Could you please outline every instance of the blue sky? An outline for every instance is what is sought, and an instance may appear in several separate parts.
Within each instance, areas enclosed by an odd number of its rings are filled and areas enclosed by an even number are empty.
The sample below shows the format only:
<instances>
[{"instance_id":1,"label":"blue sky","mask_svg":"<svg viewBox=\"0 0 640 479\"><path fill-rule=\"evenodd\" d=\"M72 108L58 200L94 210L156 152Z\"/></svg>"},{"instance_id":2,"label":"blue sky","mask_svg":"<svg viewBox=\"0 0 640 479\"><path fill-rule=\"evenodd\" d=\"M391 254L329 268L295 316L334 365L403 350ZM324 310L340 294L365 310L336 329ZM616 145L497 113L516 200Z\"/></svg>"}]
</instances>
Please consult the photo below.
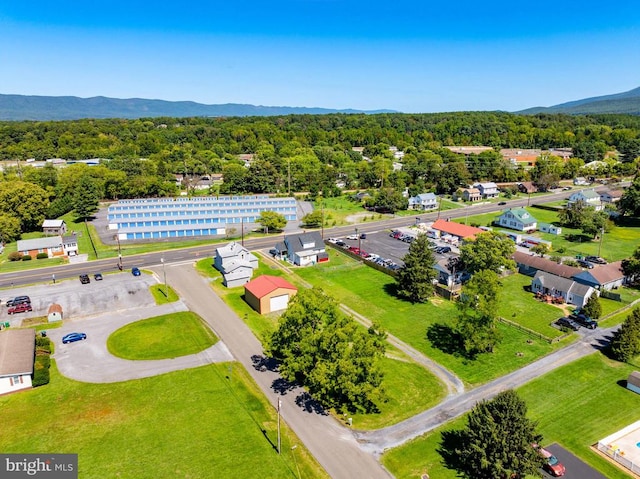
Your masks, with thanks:
<instances>
[{"instance_id":1,"label":"blue sky","mask_svg":"<svg viewBox=\"0 0 640 479\"><path fill-rule=\"evenodd\" d=\"M398 110L405 112L429 112L471 110L518 110L533 106L548 106L566 101L626 91L640 86L640 10L636 0L608 2L551 0L525 1L409 1L313 0L150 2L146 1L68 2L0 0L0 93L38 95L189 100L207 104L244 103L259 105Z\"/></svg>"}]
</instances>

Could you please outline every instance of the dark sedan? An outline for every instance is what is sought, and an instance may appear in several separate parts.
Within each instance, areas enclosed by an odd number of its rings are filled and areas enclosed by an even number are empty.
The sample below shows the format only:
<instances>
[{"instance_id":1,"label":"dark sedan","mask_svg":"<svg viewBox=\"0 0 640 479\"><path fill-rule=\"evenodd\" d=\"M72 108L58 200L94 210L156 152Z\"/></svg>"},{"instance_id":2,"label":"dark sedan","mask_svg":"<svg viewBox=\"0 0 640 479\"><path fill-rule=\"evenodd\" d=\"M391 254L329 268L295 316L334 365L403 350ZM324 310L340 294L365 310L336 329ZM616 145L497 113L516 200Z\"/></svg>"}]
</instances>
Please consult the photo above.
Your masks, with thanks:
<instances>
[{"instance_id":1,"label":"dark sedan","mask_svg":"<svg viewBox=\"0 0 640 479\"><path fill-rule=\"evenodd\" d=\"M82 340L85 340L87 337L85 333L72 332L62 337L62 343L65 344Z\"/></svg>"}]
</instances>

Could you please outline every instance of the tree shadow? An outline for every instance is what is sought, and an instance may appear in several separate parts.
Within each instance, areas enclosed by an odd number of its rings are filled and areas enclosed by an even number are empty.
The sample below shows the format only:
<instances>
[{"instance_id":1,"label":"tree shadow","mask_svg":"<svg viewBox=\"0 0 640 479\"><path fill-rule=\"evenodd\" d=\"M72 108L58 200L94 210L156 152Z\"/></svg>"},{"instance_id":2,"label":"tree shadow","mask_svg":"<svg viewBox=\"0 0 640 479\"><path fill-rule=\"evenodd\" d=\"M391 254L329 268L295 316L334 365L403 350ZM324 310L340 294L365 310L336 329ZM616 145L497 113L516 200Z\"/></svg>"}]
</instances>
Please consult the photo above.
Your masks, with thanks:
<instances>
[{"instance_id":1,"label":"tree shadow","mask_svg":"<svg viewBox=\"0 0 640 479\"><path fill-rule=\"evenodd\" d=\"M309 413L313 413L322 415L326 416L328 414L324 407L307 392L304 392L296 397L296 403L300 408Z\"/></svg>"},{"instance_id":2,"label":"tree shadow","mask_svg":"<svg viewBox=\"0 0 640 479\"><path fill-rule=\"evenodd\" d=\"M465 449L469 441L466 433L462 430L449 430L441 432L441 441L436 451L442 457L444 466L449 469L457 471L465 471L467 468L461 459L461 455L457 451Z\"/></svg>"},{"instance_id":3,"label":"tree shadow","mask_svg":"<svg viewBox=\"0 0 640 479\"><path fill-rule=\"evenodd\" d=\"M273 358L266 357L261 355L252 355L251 358L252 364L255 370L263 372L268 370L273 372L277 372L279 365L278 361Z\"/></svg>"},{"instance_id":4,"label":"tree shadow","mask_svg":"<svg viewBox=\"0 0 640 479\"><path fill-rule=\"evenodd\" d=\"M461 336L448 325L440 324L435 323L429 327L426 334L427 339L431 342L432 346L440 350L445 353L457 356L461 356L469 358L469 356L464 349Z\"/></svg>"},{"instance_id":5,"label":"tree shadow","mask_svg":"<svg viewBox=\"0 0 640 479\"><path fill-rule=\"evenodd\" d=\"M277 393L284 396L288 392L292 390L296 387L295 383L290 382L283 378L276 378L272 383L272 389Z\"/></svg>"},{"instance_id":6,"label":"tree shadow","mask_svg":"<svg viewBox=\"0 0 640 479\"><path fill-rule=\"evenodd\" d=\"M575 243L589 243L593 241L595 239L591 236L579 233L571 233L564 236L567 241Z\"/></svg>"}]
</instances>

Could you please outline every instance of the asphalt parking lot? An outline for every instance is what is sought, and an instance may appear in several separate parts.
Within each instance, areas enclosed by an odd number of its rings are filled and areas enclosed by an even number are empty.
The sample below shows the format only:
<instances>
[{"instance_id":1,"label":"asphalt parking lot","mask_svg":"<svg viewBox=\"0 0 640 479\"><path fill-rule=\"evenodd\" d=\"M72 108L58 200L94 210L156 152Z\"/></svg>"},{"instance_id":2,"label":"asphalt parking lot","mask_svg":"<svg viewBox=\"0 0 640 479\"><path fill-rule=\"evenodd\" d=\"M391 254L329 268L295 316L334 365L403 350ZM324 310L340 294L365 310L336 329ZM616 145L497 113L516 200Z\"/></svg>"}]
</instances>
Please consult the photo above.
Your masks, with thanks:
<instances>
[{"instance_id":1,"label":"asphalt parking lot","mask_svg":"<svg viewBox=\"0 0 640 479\"><path fill-rule=\"evenodd\" d=\"M81 284L78 278L52 283L5 289L0 292L0 296L3 305L0 309L0 322L8 322L13 326L19 326L23 319L36 317L47 316L50 305L56 303L62 307L64 320L72 319L100 314L106 311L115 312L119 310L155 305L155 301L148 288L157 281L153 277L145 274L137 277L132 276L130 272L123 272L114 274L105 274L102 281L97 281L90 275L91 280L90 284ZM7 314L6 300L25 294L30 297L33 311L11 315Z\"/></svg>"},{"instance_id":2,"label":"asphalt parking lot","mask_svg":"<svg viewBox=\"0 0 640 479\"><path fill-rule=\"evenodd\" d=\"M606 479L606 477L591 467L569 451L555 443L544 448L548 450L557 457L560 462L565 466L566 472L562 479ZM553 478L550 474L543 472L543 478Z\"/></svg>"}]
</instances>

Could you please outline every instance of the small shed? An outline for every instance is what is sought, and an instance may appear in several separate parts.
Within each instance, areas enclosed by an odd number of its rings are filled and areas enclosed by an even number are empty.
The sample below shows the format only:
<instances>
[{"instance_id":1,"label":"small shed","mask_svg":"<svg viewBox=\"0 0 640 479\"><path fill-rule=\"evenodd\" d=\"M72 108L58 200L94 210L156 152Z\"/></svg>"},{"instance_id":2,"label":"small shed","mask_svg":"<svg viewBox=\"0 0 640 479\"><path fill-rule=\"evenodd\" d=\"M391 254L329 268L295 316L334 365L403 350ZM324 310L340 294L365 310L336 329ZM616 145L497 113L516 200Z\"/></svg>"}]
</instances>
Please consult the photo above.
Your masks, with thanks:
<instances>
[{"instance_id":1,"label":"small shed","mask_svg":"<svg viewBox=\"0 0 640 479\"><path fill-rule=\"evenodd\" d=\"M61 305L57 304L58 303L54 303L49 306L48 313L48 322L55 322L63 320L62 315L63 311Z\"/></svg>"},{"instance_id":2,"label":"small shed","mask_svg":"<svg viewBox=\"0 0 640 479\"><path fill-rule=\"evenodd\" d=\"M640 394L640 372L638 371L633 371L629 376L627 380L627 389L628 389L636 393Z\"/></svg>"},{"instance_id":3,"label":"small shed","mask_svg":"<svg viewBox=\"0 0 640 479\"><path fill-rule=\"evenodd\" d=\"M245 301L255 310L261 314L265 314L286 309L290 298L297 294L297 288L281 277L267 275L263 275L245 284Z\"/></svg>"}]
</instances>

